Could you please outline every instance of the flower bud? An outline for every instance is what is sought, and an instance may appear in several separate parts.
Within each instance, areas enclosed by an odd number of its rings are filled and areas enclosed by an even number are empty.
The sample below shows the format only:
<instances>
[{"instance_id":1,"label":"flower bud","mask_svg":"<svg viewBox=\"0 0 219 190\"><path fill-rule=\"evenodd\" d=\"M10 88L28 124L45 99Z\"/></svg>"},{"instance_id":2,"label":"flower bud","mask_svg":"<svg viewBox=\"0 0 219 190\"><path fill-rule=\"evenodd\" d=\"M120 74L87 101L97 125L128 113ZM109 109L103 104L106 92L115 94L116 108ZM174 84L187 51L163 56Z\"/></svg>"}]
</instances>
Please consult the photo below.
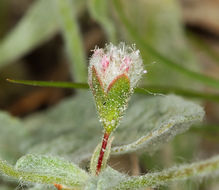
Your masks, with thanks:
<instances>
[{"instance_id":1,"label":"flower bud","mask_svg":"<svg viewBox=\"0 0 219 190\"><path fill-rule=\"evenodd\" d=\"M96 105L99 115L100 120L103 126L108 133L112 132L118 125L126 109L129 98L132 93L134 88L144 72L145 73L147 72L143 70L143 65L139 50L135 50L135 46L127 46L123 43L120 43L118 47L111 44L108 45L103 49L96 48L90 60L89 65L88 82L94 96Z\"/></svg>"}]
</instances>

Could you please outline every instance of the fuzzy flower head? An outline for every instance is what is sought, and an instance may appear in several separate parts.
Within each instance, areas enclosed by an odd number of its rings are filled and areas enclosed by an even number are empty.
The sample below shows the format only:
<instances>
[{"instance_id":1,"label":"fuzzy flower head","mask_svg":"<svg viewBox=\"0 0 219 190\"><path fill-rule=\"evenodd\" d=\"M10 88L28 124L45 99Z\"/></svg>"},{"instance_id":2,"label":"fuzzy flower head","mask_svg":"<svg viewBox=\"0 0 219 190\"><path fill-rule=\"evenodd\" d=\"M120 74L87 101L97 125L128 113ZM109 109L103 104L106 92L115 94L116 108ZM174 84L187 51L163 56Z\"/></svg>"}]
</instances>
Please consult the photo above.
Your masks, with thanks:
<instances>
[{"instance_id":1,"label":"fuzzy flower head","mask_svg":"<svg viewBox=\"0 0 219 190\"><path fill-rule=\"evenodd\" d=\"M112 44L107 45L104 49L95 48L94 52L90 60L88 75L89 73L88 82L89 84L94 96L97 109L99 113L99 118L105 129L109 133L117 127L122 117L127 105L129 98L141 77L143 73L147 71L143 69L143 65L139 50L136 50L134 45L132 46L126 46L125 43L120 43L119 46L115 46Z\"/></svg>"},{"instance_id":2,"label":"fuzzy flower head","mask_svg":"<svg viewBox=\"0 0 219 190\"><path fill-rule=\"evenodd\" d=\"M119 46L115 46L111 43L108 45L103 49L95 48L94 52L90 60L89 75L89 84L91 87L92 75L92 67L94 67L95 68L102 83L105 92L106 92L112 81L123 74L127 76L130 82L130 89L133 90L133 89L137 84L143 73L146 73L146 70L143 69L143 64L142 59L140 55L140 51L135 49L135 45L130 46L126 46L125 43L120 43Z\"/></svg>"}]
</instances>

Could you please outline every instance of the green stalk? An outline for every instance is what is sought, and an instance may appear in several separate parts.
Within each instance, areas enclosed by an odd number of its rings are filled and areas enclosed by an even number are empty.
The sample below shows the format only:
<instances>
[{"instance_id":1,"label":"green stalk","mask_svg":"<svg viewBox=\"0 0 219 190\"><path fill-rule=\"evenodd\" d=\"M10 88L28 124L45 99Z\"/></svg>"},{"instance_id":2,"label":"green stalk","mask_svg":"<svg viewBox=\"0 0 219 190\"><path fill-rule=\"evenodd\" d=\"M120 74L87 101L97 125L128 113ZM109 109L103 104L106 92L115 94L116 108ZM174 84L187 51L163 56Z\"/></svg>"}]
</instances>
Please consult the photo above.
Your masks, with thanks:
<instances>
[{"instance_id":1,"label":"green stalk","mask_svg":"<svg viewBox=\"0 0 219 190\"><path fill-rule=\"evenodd\" d=\"M86 63L86 57L85 52L83 46L82 37L81 37L79 28L77 22L74 8L72 8L71 1L69 0L57 0L58 9L59 11L60 21L62 28L62 34L63 34L70 59L71 63L70 68L72 74L77 82L84 82L87 80Z\"/></svg>"},{"instance_id":2,"label":"green stalk","mask_svg":"<svg viewBox=\"0 0 219 190\"><path fill-rule=\"evenodd\" d=\"M170 68L179 72L192 79L212 87L219 89L219 80L202 74L197 72L192 71L184 67L180 64L173 61L165 56L161 54L155 49L152 47L141 38L135 29L130 23L129 21L125 16L124 11L123 13L123 8L119 0L113 0L114 6L116 9L117 13L119 16L119 17L126 28L130 36L135 40L145 53L149 53L155 57L159 60L159 62L164 64Z\"/></svg>"},{"instance_id":3,"label":"green stalk","mask_svg":"<svg viewBox=\"0 0 219 190\"><path fill-rule=\"evenodd\" d=\"M136 93L143 94L150 94L154 95L159 94L169 94L171 93L179 95L186 97L199 99L212 101L215 102L219 102L219 94L208 93L204 93L199 91L194 90L186 89L170 86L154 86L148 85L141 88L136 88L135 91Z\"/></svg>"},{"instance_id":4,"label":"green stalk","mask_svg":"<svg viewBox=\"0 0 219 190\"><path fill-rule=\"evenodd\" d=\"M96 21L101 25L107 35L109 41L115 44L116 42L117 44L118 40L116 34L116 28L113 23L111 17L110 19L109 10L110 12L109 5L109 1L107 0L90 0L87 2L88 4L89 11L91 15L94 19Z\"/></svg>"},{"instance_id":5,"label":"green stalk","mask_svg":"<svg viewBox=\"0 0 219 190\"><path fill-rule=\"evenodd\" d=\"M214 157L207 160L198 162L177 167L170 168L170 169L155 173L150 173L143 176L134 177L130 177L129 180L122 182L117 186L112 189L117 190L138 189L142 188L153 187L157 187L161 185L163 185L169 182L177 181L182 180L186 180L190 178L194 177L198 178L208 176L208 175L215 176L219 171L219 155Z\"/></svg>"},{"instance_id":6,"label":"green stalk","mask_svg":"<svg viewBox=\"0 0 219 190\"><path fill-rule=\"evenodd\" d=\"M69 82L53 81L40 81L24 80L18 80L10 79L6 79L8 82L16 84L21 84L30 86L47 87L61 88L84 89L88 89L89 87L87 83L75 83Z\"/></svg>"},{"instance_id":7,"label":"green stalk","mask_svg":"<svg viewBox=\"0 0 219 190\"><path fill-rule=\"evenodd\" d=\"M219 102L219 94L208 93L204 93L199 91L189 90L175 87L159 86L143 86L145 87L135 89L135 93L148 95L165 94L173 93L175 94L185 96L183 97L195 98L203 100L207 100L215 102ZM8 82L18 84L28 85L33 86L46 87L65 88L85 89L87 89L89 88L88 84L84 83L61 82L59 81L37 81L25 80L21 80L7 79Z\"/></svg>"}]
</instances>

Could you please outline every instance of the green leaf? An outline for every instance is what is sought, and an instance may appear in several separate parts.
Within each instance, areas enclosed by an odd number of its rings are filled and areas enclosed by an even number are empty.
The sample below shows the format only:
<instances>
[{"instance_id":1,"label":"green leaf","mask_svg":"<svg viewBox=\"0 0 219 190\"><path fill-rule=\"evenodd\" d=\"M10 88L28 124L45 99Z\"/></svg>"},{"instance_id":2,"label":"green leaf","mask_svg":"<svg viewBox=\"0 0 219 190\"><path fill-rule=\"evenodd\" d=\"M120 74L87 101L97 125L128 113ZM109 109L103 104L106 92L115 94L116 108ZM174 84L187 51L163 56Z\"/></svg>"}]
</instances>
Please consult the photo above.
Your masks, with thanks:
<instances>
[{"instance_id":1,"label":"green leaf","mask_svg":"<svg viewBox=\"0 0 219 190\"><path fill-rule=\"evenodd\" d=\"M74 164L59 158L41 155L33 155L29 154L29 155L24 156L19 159L16 164L15 169L19 171L28 172L32 173L45 174L48 176L54 176L57 178L62 178L65 180L62 182L55 182L53 183L58 183L69 186L79 186L84 185L86 181L88 178L88 174L84 171Z\"/></svg>"},{"instance_id":2,"label":"green leaf","mask_svg":"<svg viewBox=\"0 0 219 190\"><path fill-rule=\"evenodd\" d=\"M189 178L195 177L200 179L206 176L214 176L214 177L218 175L219 167L219 156L216 156L211 158L204 161L197 162L190 164L184 165L177 167L170 168L170 169L155 173L150 173L143 176L137 177L131 177L127 180L125 180L118 185L114 186L114 188L110 188L115 190L140 189L150 187L154 188L167 183L170 182L182 180L185 180Z\"/></svg>"},{"instance_id":3,"label":"green leaf","mask_svg":"<svg viewBox=\"0 0 219 190\"><path fill-rule=\"evenodd\" d=\"M118 124L122 117L127 107L127 103L130 95L131 94L130 89L130 85L129 78L124 74L121 75L112 81L107 90L105 93L101 83L101 82L95 68L93 66L92 71L92 89L95 100L96 106L99 114L100 120L107 133L111 133L118 125Z\"/></svg>"},{"instance_id":4,"label":"green leaf","mask_svg":"<svg viewBox=\"0 0 219 190\"><path fill-rule=\"evenodd\" d=\"M92 85L91 89L93 93L95 101L96 106L99 113L100 114L104 111L107 97L106 93L104 92L103 85L100 80L96 70L95 67L92 67ZM106 127L105 125L104 127ZM101 118L101 115L100 116Z\"/></svg>"},{"instance_id":5,"label":"green leaf","mask_svg":"<svg viewBox=\"0 0 219 190\"><path fill-rule=\"evenodd\" d=\"M0 53L1 57L0 62L0 68L6 65L9 63L14 61L32 50L36 47L52 38L58 31L59 27L56 7L53 0L36 0L32 5L24 16L14 29L0 42ZM73 0L75 6L78 14L84 7L84 2L86 1L80 0Z\"/></svg>"},{"instance_id":6,"label":"green leaf","mask_svg":"<svg viewBox=\"0 0 219 190\"><path fill-rule=\"evenodd\" d=\"M82 37L80 34L79 28L76 17L76 8L71 4L73 3L69 0L57 0L57 3L61 27L62 29L62 33L64 37L68 52L71 62L70 69L72 74L75 78L77 82L85 82L87 79L86 58L85 52L83 46Z\"/></svg>"},{"instance_id":7,"label":"green leaf","mask_svg":"<svg viewBox=\"0 0 219 190\"><path fill-rule=\"evenodd\" d=\"M52 109L33 116L27 119L25 124L33 135L28 138L23 146L24 149L31 153L49 154L63 156L78 163L89 158L98 143L99 139L98 137L102 136L101 128L96 113L91 94L84 92L75 97L67 99ZM115 140L112 146L111 153L118 154L122 154L143 149L142 151L153 151L160 147L163 144L171 140L174 136L187 130L191 125L201 121L204 114L203 109L198 105L173 95L167 96L156 96L147 98L145 96L135 95L131 102L128 110L120 126L114 134L115 136ZM126 147L121 150L120 147Z\"/></svg>"},{"instance_id":8,"label":"green leaf","mask_svg":"<svg viewBox=\"0 0 219 190\"><path fill-rule=\"evenodd\" d=\"M25 183L35 183L52 185L56 184L60 184L65 185L69 187L79 187L83 186L88 178L88 174L73 164L64 160L52 157L47 156L33 155L26 155L18 160L15 167L10 165L4 161L0 160L0 172L5 175L12 177L18 180L22 180Z\"/></svg>"}]
</instances>

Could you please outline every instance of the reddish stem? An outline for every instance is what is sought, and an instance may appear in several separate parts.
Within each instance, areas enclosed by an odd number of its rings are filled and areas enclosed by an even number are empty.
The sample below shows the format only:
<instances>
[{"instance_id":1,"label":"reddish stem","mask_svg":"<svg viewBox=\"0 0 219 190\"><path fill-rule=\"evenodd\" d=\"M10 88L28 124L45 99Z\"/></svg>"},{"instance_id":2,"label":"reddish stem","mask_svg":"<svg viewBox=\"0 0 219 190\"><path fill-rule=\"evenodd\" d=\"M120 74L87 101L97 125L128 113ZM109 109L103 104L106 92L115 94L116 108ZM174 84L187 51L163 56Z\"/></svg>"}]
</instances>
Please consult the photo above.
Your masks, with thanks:
<instances>
[{"instance_id":1,"label":"reddish stem","mask_svg":"<svg viewBox=\"0 0 219 190\"><path fill-rule=\"evenodd\" d=\"M100 172L101 168L104 155L107 145L110 134L106 132L105 131L104 136L102 142L102 144L98 160L98 162L96 170L96 174L97 176Z\"/></svg>"}]
</instances>

